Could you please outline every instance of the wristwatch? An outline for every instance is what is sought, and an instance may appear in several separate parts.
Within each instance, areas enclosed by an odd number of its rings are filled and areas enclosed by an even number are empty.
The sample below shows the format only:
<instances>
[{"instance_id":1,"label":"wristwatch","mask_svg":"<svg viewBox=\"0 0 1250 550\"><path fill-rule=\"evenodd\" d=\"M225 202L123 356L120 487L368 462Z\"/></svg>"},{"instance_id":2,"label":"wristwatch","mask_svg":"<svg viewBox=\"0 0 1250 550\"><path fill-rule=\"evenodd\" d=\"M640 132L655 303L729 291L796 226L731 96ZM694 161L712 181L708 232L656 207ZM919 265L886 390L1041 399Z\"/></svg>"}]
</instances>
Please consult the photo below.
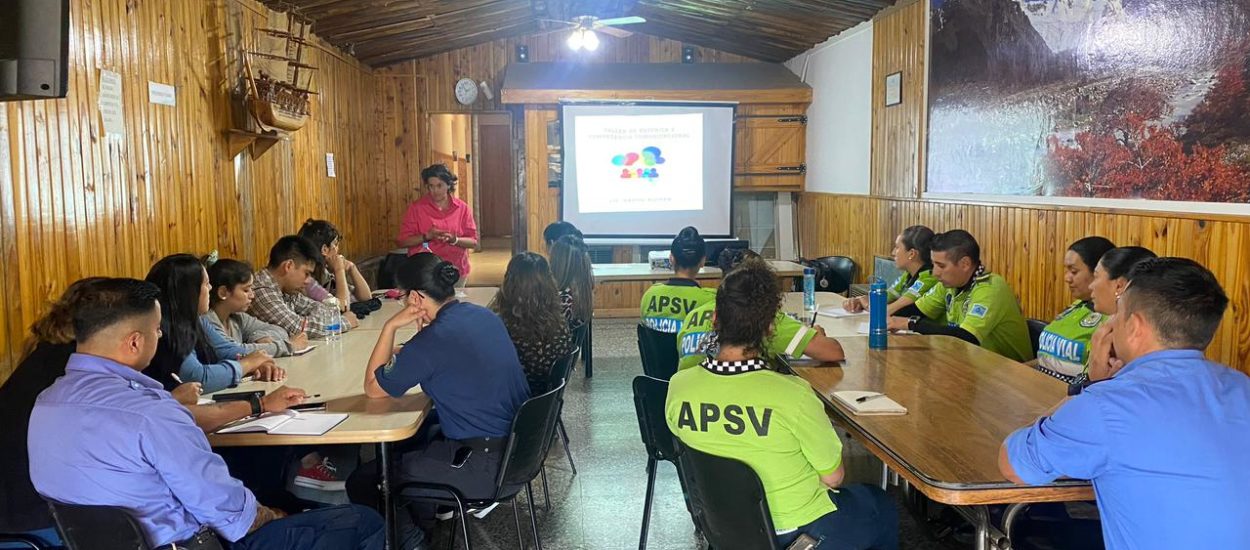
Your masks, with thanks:
<instances>
[{"instance_id":1,"label":"wristwatch","mask_svg":"<svg viewBox=\"0 0 1250 550\"><path fill-rule=\"evenodd\" d=\"M914 332L916 328L917 323L921 320L921 316L910 316L908 322L908 330Z\"/></svg>"},{"instance_id":2,"label":"wristwatch","mask_svg":"<svg viewBox=\"0 0 1250 550\"><path fill-rule=\"evenodd\" d=\"M251 407L251 416L258 416L264 412L260 394L258 393L252 393L247 399L247 401Z\"/></svg>"}]
</instances>

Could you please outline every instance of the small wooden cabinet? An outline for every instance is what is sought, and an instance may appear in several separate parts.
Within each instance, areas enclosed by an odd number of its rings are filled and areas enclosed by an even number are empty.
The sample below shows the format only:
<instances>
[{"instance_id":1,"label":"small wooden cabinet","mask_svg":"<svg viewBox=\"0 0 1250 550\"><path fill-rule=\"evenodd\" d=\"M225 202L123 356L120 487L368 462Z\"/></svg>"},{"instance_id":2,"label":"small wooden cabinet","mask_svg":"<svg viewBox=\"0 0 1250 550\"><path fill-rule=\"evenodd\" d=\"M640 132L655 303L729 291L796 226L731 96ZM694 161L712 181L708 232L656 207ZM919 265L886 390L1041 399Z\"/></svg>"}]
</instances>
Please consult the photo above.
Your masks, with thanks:
<instances>
[{"instance_id":1,"label":"small wooden cabinet","mask_svg":"<svg viewBox=\"0 0 1250 550\"><path fill-rule=\"evenodd\" d=\"M735 125L734 187L739 190L762 191L802 191L804 187L806 167L806 105L740 106Z\"/></svg>"}]
</instances>

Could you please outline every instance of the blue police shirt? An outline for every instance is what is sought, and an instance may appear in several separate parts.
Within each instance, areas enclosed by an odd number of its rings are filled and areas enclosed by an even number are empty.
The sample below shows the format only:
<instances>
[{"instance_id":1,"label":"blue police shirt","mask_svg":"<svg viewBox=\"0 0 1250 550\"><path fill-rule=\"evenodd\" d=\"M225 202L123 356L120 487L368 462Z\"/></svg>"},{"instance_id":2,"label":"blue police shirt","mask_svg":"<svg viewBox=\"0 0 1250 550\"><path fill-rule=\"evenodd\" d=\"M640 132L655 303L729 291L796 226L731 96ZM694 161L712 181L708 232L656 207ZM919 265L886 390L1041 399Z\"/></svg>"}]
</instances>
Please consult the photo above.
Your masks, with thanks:
<instances>
[{"instance_id":1,"label":"blue police shirt","mask_svg":"<svg viewBox=\"0 0 1250 550\"><path fill-rule=\"evenodd\" d=\"M1148 354L1129 363L1114 378L1092 385L1063 405L1054 414L1010 435L1006 442L1010 463L1023 482L1041 485L1062 476L1093 481L1107 549L1250 548L1250 470L1245 463L1250 454L1250 377L1207 359L1197 350L1169 350Z\"/></svg>"},{"instance_id":2,"label":"blue police shirt","mask_svg":"<svg viewBox=\"0 0 1250 550\"><path fill-rule=\"evenodd\" d=\"M453 300L442 307L434 320L405 344L392 363L376 370L378 384L389 394L397 398L419 384L435 403L444 436L455 440L508 436L516 412L529 395L529 387L513 344L502 321L487 308Z\"/></svg>"}]
</instances>

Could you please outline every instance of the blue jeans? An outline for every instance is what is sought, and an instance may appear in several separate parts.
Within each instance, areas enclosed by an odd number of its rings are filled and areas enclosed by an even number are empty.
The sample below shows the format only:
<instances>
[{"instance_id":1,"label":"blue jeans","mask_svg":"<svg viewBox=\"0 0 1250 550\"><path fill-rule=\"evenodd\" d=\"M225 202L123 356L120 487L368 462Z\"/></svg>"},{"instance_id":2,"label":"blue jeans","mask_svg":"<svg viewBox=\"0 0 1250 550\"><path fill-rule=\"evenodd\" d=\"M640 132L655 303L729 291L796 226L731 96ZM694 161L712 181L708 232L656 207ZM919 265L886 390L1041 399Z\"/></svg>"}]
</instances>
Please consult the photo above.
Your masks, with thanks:
<instances>
[{"instance_id":1,"label":"blue jeans","mask_svg":"<svg viewBox=\"0 0 1250 550\"><path fill-rule=\"evenodd\" d=\"M43 529L21 533L26 535L31 536L43 542L45 546L52 547L60 547L62 542L55 527L49 527ZM0 543L0 550L29 550L30 546L22 543Z\"/></svg>"},{"instance_id":2,"label":"blue jeans","mask_svg":"<svg viewBox=\"0 0 1250 550\"><path fill-rule=\"evenodd\" d=\"M381 550L384 545L385 529L382 517L375 511L366 507L354 505L344 505L307 511L271 522L229 546L233 550L263 550L278 549L301 550Z\"/></svg>"},{"instance_id":3,"label":"blue jeans","mask_svg":"<svg viewBox=\"0 0 1250 550\"><path fill-rule=\"evenodd\" d=\"M777 542L783 550L803 533L818 541L818 547L822 550L897 550L899 543L899 525L898 512L892 499L878 487L861 484L853 484L828 493L837 510L825 515L793 532L777 536Z\"/></svg>"}]
</instances>

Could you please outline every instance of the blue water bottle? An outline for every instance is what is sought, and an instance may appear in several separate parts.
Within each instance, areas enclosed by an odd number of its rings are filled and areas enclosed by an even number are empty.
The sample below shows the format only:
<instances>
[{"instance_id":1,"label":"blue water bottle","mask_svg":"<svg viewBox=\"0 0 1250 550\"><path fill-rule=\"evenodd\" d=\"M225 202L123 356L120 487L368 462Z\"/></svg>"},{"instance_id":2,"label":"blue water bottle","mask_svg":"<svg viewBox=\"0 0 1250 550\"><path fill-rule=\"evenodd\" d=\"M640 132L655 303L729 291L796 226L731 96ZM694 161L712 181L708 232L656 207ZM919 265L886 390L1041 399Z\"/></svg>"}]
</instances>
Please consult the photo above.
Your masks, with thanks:
<instances>
[{"instance_id":1,"label":"blue water bottle","mask_svg":"<svg viewBox=\"0 0 1250 550\"><path fill-rule=\"evenodd\" d=\"M886 312L887 308L887 300L886 283L882 278L876 277L871 281L869 296L869 349L886 349L888 333Z\"/></svg>"},{"instance_id":2,"label":"blue water bottle","mask_svg":"<svg viewBox=\"0 0 1250 550\"><path fill-rule=\"evenodd\" d=\"M803 273L803 301L805 317L803 321L813 325L816 312L815 283L815 269L811 267L805 267Z\"/></svg>"}]
</instances>

